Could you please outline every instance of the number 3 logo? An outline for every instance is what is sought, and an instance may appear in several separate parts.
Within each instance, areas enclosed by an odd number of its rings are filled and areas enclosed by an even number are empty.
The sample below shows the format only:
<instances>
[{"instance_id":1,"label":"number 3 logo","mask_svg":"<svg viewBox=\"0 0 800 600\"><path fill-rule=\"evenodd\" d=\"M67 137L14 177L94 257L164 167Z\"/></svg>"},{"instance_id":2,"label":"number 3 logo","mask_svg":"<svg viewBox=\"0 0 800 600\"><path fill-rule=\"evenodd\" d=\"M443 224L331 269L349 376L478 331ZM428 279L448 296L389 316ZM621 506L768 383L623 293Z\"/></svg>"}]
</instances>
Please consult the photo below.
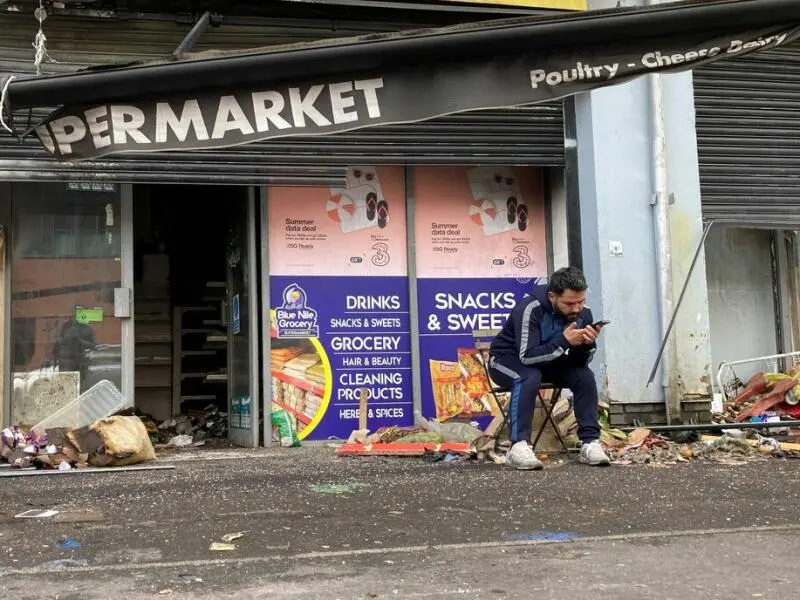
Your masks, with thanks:
<instances>
[{"instance_id":1,"label":"number 3 logo","mask_svg":"<svg viewBox=\"0 0 800 600\"><path fill-rule=\"evenodd\" d=\"M513 248L513 252L515 253L515 257L513 258L512 262L515 267L520 269L528 267L531 263L531 259L528 253L528 246L520 245Z\"/></svg>"},{"instance_id":2,"label":"number 3 logo","mask_svg":"<svg viewBox=\"0 0 800 600\"><path fill-rule=\"evenodd\" d=\"M372 246L372 249L376 251L371 260L372 264L379 267L383 267L387 265L390 261L390 256L388 252L388 246L384 243L377 243Z\"/></svg>"}]
</instances>

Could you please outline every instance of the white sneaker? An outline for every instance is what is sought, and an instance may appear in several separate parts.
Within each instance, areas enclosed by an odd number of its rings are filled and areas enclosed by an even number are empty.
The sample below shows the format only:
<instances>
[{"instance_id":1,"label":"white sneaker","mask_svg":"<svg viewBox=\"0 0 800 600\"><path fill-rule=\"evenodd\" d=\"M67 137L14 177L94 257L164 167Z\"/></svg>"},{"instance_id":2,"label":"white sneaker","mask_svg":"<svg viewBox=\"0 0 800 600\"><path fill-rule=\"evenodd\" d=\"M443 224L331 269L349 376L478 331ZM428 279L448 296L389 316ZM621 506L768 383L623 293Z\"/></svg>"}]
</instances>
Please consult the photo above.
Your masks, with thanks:
<instances>
[{"instance_id":1,"label":"white sneaker","mask_svg":"<svg viewBox=\"0 0 800 600\"><path fill-rule=\"evenodd\" d=\"M543 463L538 459L530 445L524 441L520 441L515 443L506 455L506 466L520 470L539 470L544 467Z\"/></svg>"},{"instance_id":2,"label":"white sneaker","mask_svg":"<svg viewBox=\"0 0 800 600\"><path fill-rule=\"evenodd\" d=\"M610 459L603 449L601 442L599 440L595 440L582 446L580 451L579 462L593 466L601 466L610 465Z\"/></svg>"}]
</instances>

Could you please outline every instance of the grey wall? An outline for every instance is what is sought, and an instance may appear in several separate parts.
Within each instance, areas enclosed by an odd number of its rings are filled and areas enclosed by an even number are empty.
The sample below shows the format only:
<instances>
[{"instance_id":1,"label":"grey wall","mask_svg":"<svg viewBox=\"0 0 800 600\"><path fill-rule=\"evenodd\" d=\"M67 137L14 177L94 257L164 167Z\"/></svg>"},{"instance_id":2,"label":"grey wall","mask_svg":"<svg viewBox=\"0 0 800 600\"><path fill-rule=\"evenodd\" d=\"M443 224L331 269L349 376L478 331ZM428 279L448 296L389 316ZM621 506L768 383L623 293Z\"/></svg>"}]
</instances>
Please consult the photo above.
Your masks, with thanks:
<instances>
[{"instance_id":1,"label":"grey wall","mask_svg":"<svg viewBox=\"0 0 800 600\"><path fill-rule=\"evenodd\" d=\"M706 243L706 263L709 298L712 352L715 377L720 362L738 360L778 353L775 325L775 313L771 256L771 231L728 228L712 228ZM753 363L735 368L736 375L743 381L764 368L764 363Z\"/></svg>"}]
</instances>

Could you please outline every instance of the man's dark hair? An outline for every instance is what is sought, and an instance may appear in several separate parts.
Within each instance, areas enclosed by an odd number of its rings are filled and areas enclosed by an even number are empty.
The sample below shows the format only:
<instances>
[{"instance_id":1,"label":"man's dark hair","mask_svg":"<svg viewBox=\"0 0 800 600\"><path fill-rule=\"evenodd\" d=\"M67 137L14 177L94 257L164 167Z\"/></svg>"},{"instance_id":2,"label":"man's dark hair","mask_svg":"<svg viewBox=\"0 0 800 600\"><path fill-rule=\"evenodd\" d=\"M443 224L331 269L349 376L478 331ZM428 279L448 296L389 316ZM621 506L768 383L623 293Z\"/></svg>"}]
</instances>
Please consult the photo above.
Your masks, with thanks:
<instances>
[{"instance_id":1,"label":"man's dark hair","mask_svg":"<svg viewBox=\"0 0 800 600\"><path fill-rule=\"evenodd\" d=\"M576 267L569 266L555 271L550 277L548 281L549 290L558 295L562 295L567 289L579 292L585 291L588 287L585 277L582 271Z\"/></svg>"}]
</instances>

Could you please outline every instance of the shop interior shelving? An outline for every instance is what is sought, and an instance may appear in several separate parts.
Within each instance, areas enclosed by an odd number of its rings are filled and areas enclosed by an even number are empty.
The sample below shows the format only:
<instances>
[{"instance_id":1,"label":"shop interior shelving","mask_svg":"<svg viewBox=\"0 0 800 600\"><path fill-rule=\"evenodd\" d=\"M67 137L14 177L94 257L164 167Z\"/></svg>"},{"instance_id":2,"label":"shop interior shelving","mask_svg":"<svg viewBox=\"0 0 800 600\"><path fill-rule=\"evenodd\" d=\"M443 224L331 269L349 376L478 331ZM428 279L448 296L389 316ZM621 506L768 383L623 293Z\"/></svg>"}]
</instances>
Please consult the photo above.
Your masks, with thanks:
<instances>
[{"instance_id":1,"label":"shop interior shelving","mask_svg":"<svg viewBox=\"0 0 800 600\"><path fill-rule=\"evenodd\" d=\"M180 412L189 409L201 409L210 404L214 404L227 411L227 332L222 319L223 302L226 292L225 284L221 282L206 282L206 293L196 305L174 306L173 315L174 342L173 347L173 359L178 368L173 371L173 406Z\"/></svg>"}]
</instances>

